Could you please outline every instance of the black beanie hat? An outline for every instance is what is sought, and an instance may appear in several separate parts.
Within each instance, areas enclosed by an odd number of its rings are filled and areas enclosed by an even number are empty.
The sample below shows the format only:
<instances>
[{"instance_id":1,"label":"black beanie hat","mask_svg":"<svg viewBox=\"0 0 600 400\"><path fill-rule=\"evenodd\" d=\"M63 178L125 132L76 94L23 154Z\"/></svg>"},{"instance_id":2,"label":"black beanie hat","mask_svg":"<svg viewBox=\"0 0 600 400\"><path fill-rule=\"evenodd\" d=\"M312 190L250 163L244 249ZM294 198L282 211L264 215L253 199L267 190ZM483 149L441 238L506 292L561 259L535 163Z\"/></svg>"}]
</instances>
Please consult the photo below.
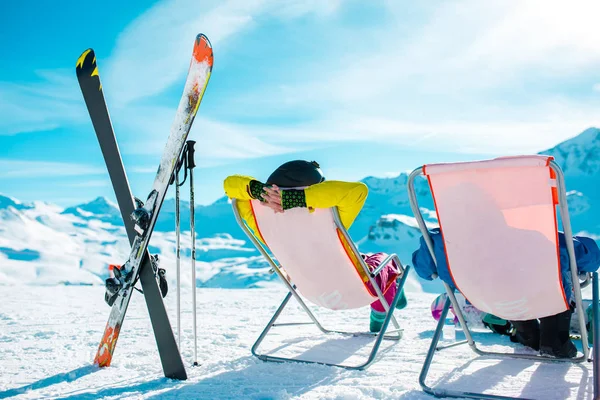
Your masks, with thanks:
<instances>
[{"instance_id":1,"label":"black beanie hat","mask_svg":"<svg viewBox=\"0 0 600 400\"><path fill-rule=\"evenodd\" d=\"M294 161L287 162L278 167L269 177L266 183L268 185L276 185L280 187L300 187L313 185L324 181L325 179L318 163L315 161L294 160Z\"/></svg>"}]
</instances>

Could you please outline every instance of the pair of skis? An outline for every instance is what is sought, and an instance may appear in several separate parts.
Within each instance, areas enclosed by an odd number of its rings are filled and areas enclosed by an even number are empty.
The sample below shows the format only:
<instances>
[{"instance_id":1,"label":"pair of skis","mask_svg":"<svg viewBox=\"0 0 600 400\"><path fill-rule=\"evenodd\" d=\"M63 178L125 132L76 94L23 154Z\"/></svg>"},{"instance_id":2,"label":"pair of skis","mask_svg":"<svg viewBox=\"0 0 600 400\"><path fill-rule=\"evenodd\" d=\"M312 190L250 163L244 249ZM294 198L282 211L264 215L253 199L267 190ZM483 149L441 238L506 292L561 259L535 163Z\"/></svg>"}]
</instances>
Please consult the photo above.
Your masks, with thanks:
<instances>
[{"instance_id":1,"label":"pair of skis","mask_svg":"<svg viewBox=\"0 0 600 400\"><path fill-rule=\"evenodd\" d=\"M103 94L95 55L92 49L86 50L77 61L76 70L79 83L102 150L132 248L129 258L124 267L123 274L126 278L123 287L114 303L94 361L98 366L109 366L112 358L133 289L134 282L140 277L153 327L165 376L176 379L186 379L187 377L149 259L147 247L172 176L193 122L210 77L213 63L213 54L211 45L206 36L200 34L196 38L184 90L156 176L153 187L144 206L139 206L132 195L122 161Z\"/></svg>"}]
</instances>

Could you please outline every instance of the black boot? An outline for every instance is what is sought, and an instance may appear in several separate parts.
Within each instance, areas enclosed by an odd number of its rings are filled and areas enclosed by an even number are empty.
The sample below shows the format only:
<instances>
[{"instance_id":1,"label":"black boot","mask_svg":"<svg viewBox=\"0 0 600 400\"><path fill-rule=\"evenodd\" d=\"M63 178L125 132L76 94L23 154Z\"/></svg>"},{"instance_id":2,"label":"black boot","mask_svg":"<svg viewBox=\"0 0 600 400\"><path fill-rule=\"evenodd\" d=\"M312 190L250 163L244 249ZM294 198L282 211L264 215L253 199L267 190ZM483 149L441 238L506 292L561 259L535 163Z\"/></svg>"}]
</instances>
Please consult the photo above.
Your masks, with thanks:
<instances>
[{"instance_id":1,"label":"black boot","mask_svg":"<svg viewBox=\"0 0 600 400\"><path fill-rule=\"evenodd\" d=\"M116 278L109 278L105 280L105 301L111 308L117 298L122 287L122 284L120 280Z\"/></svg>"},{"instance_id":2,"label":"black boot","mask_svg":"<svg viewBox=\"0 0 600 400\"><path fill-rule=\"evenodd\" d=\"M150 255L150 260L156 277L158 281L160 290L163 298L167 296L168 290L168 285L166 277L166 270L159 267L159 259L158 254Z\"/></svg>"},{"instance_id":3,"label":"black boot","mask_svg":"<svg viewBox=\"0 0 600 400\"><path fill-rule=\"evenodd\" d=\"M511 335L511 341L520 343L537 351L540 350L540 324L536 318L532 320L518 321L510 321L514 327L516 331L512 337Z\"/></svg>"},{"instance_id":4,"label":"black boot","mask_svg":"<svg viewBox=\"0 0 600 400\"><path fill-rule=\"evenodd\" d=\"M559 358L574 358L577 354L577 350L574 344L570 339L570 325L572 310L570 309L553 316L545 317L540 319L540 354Z\"/></svg>"},{"instance_id":5,"label":"black boot","mask_svg":"<svg viewBox=\"0 0 600 400\"><path fill-rule=\"evenodd\" d=\"M167 296L168 290L168 284L165 276L166 274L166 270L162 268L158 268L159 283L159 287L163 298Z\"/></svg>"}]
</instances>

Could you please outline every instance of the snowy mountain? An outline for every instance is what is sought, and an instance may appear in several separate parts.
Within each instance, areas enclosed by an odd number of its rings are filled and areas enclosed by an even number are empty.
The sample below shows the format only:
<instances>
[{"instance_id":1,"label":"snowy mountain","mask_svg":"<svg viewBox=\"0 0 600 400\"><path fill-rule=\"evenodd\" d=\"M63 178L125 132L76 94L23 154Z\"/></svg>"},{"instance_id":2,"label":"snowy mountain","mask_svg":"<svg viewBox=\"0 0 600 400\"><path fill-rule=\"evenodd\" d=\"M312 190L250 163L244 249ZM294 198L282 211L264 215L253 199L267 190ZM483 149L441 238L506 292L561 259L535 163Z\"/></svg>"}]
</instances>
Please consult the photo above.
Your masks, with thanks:
<instances>
[{"instance_id":1,"label":"snowy mountain","mask_svg":"<svg viewBox=\"0 0 600 400\"><path fill-rule=\"evenodd\" d=\"M372 225L367 235L361 239L356 243L361 252L371 253L380 252L384 252L389 254L396 253L404 265L411 265L412 254L419 246L419 241L421 234L416 219L411 216L396 214L388 214L380 217L374 225ZM410 292L420 291L424 291L432 293L439 293L444 290L443 284L438 280L432 282L421 280L413 269L409 275L405 284L406 290ZM429 221L428 226L432 227L436 224Z\"/></svg>"},{"instance_id":2,"label":"snowy mountain","mask_svg":"<svg viewBox=\"0 0 600 400\"><path fill-rule=\"evenodd\" d=\"M600 128L589 128L580 134L552 148L539 153L553 156L564 172L568 194L569 211L574 232L585 232L600 239L600 188L598 184L600 177Z\"/></svg>"},{"instance_id":3,"label":"snowy mountain","mask_svg":"<svg viewBox=\"0 0 600 400\"><path fill-rule=\"evenodd\" d=\"M210 237L225 232L239 239L246 239L245 235L238 226L233 215L231 205L227 197L224 196L212 204L207 206L195 206L195 218L196 222L195 227L198 237ZM164 203L158 218L155 230L166 232L175 230L175 203L174 199L167 199ZM181 229L189 229L190 225L190 209L189 202L182 201L180 207Z\"/></svg>"},{"instance_id":4,"label":"snowy mountain","mask_svg":"<svg viewBox=\"0 0 600 400\"><path fill-rule=\"evenodd\" d=\"M0 249L0 284L32 283L45 285L60 284L101 284L108 275L107 265L124 262L129 252L129 244L116 206L102 198L63 210L59 207L42 203L24 204L15 199L4 196L0 196ZM261 282L272 280L266 262L259 258L255 250L245 246L245 242L225 233L197 240L197 285L208 287L218 286L231 288L261 286ZM160 254L161 262L169 272L167 276L174 285L175 277L175 233L156 231L149 248L151 252ZM184 231L181 238L182 254L182 282L185 287L191 285L190 231ZM231 278L226 280L215 277L227 275Z\"/></svg>"},{"instance_id":5,"label":"snowy mountain","mask_svg":"<svg viewBox=\"0 0 600 400\"><path fill-rule=\"evenodd\" d=\"M33 205L24 204L18 200L14 198L6 196L0 196L0 210L4 209L8 209L10 207L17 210L28 209L33 207Z\"/></svg>"},{"instance_id":6,"label":"snowy mountain","mask_svg":"<svg viewBox=\"0 0 600 400\"><path fill-rule=\"evenodd\" d=\"M66 215L69 214L87 220L96 219L101 221L110 223L116 226L122 225L122 218L118 206L104 197L99 197L92 201L65 209L62 213Z\"/></svg>"},{"instance_id":7,"label":"snowy mountain","mask_svg":"<svg viewBox=\"0 0 600 400\"><path fill-rule=\"evenodd\" d=\"M589 128L577 136L565 141L554 147L539 154L545 154L552 155L561 167L565 175L572 177L575 176L592 176L597 175L600 171L600 129L596 128Z\"/></svg>"},{"instance_id":8,"label":"snowy mountain","mask_svg":"<svg viewBox=\"0 0 600 400\"><path fill-rule=\"evenodd\" d=\"M369 188L369 193L363 209L357 218L350 231L351 235L356 238L361 238L370 234L371 230L382 215L390 214L401 215L412 215L408 198L407 189L408 173L400 173L397 177L387 178L368 177L362 180ZM415 180L415 188L420 207L427 209L433 209L433 201L429 192L427 181L420 177Z\"/></svg>"},{"instance_id":9,"label":"snowy mountain","mask_svg":"<svg viewBox=\"0 0 600 400\"><path fill-rule=\"evenodd\" d=\"M128 256L129 246L117 206L101 196L90 202L65 208L41 202L24 203L14 198L0 195L0 285L20 282L40 284L101 284L108 274L107 264L120 263ZM235 221L228 198L224 197L209 206L196 206L197 262L197 286L234 288L259 286L274 279L266 263L257 253ZM417 248L420 235L409 206L406 186L408 174L402 173L393 178L366 177L363 181L369 188L369 195L362 211L349 231L362 252L396 252L405 264L411 264L411 253ZM600 129L590 128L578 136L540 154L552 154L564 168L567 184L569 208L574 232L581 232L600 238L600 190L595 184L600 176ZM174 199L167 199L163 205L150 246L150 251L161 255L162 265L167 268L169 278L174 284L175 266ZM190 285L190 262L189 203L182 202L181 208L183 285ZM429 224L435 225L436 219L427 182L420 178L415 182L420 205ZM408 287L434 289L435 283L421 282L413 275L409 280Z\"/></svg>"}]
</instances>

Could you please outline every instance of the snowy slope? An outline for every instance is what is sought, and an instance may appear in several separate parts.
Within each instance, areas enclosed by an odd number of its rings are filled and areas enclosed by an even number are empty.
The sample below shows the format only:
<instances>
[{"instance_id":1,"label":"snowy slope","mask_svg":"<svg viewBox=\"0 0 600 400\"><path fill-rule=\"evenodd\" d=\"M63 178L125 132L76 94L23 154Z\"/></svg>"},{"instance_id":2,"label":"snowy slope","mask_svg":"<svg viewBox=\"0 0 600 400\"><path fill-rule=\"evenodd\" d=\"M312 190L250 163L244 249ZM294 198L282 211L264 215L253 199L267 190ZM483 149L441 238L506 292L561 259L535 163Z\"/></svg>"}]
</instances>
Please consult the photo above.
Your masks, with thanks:
<instances>
[{"instance_id":1,"label":"snowy slope","mask_svg":"<svg viewBox=\"0 0 600 400\"><path fill-rule=\"evenodd\" d=\"M29 399L316 399L342 400L395 399L418 400L434 399L420 390L418 377L434 328L434 320L423 310L428 308L434 296L429 294L410 294L408 307L397 314L405 334L400 342L384 342L376 362L365 371L352 371L319 365L267 363L251 356L250 348L284 296L283 288L243 290L198 289L198 359L200 366L192 368L194 349L191 312L191 293L185 292L182 297L182 354L189 378L182 382L164 378L142 295L134 294L111 367L100 370L90 365L103 329L109 309L102 301L102 288L64 286L32 288L25 286L2 287L3 297L0 309L0 397L18 400ZM428 384L459 389L545 400L592 399L592 368L590 364L536 363L528 360L479 358L465 345L438 352L431 368ZM305 357L313 360L355 363L370 350L371 339L338 335L321 336L316 329L308 327L278 327L259 350L272 354ZM352 311L328 313L316 310L328 327L364 331L368 322L368 307ZM477 331L474 338L493 350L524 351L523 347L511 343L506 336L498 336L488 331ZM292 301L281 321L307 321L306 317ZM166 296L171 321L175 321L175 296Z\"/></svg>"},{"instance_id":2,"label":"snowy slope","mask_svg":"<svg viewBox=\"0 0 600 400\"><path fill-rule=\"evenodd\" d=\"M64 209L43 203L24 204L8 197L0 196L0 252L0 284L30 283L43 285L64 284L101 284L108 275L107 265L124 262L129 253L128 241L123 226L111 224L121 218L117 208L105 199L100 198L86 204ZM243 240L235 239L226 233L197 239L197 285L211 287L216 286L233 288L262 286L260 282L272 280L266 262L258 257L255 249L246 246ZM175 281L175 232L158 232L154 233L150 247L151 252L160 254L161 263L168 271L167 276L173 285ZM183 285L190 285L191 274L189 270L191 253L190 249L191 239L189 231L183 231L181 240L182 254Z\"/></svg>"}]
</instances>

